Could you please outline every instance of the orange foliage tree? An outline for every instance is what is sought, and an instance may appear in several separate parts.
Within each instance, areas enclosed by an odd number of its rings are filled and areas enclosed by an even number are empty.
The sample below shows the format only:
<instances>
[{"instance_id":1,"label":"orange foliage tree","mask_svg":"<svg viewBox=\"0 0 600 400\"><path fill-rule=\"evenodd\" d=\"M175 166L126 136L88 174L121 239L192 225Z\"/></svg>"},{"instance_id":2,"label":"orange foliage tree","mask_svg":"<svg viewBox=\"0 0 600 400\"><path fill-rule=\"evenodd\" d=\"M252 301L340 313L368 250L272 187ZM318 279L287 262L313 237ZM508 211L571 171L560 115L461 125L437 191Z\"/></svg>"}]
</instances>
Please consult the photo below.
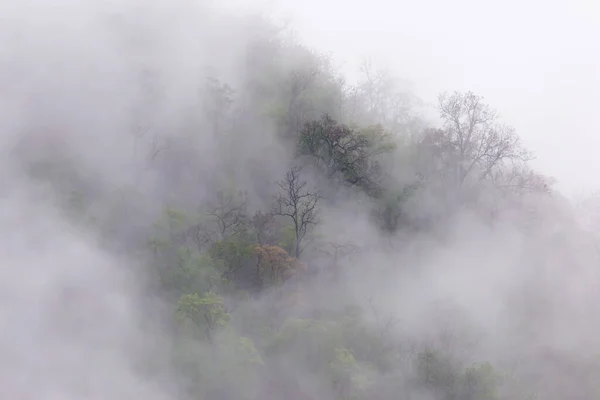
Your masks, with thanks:
<instances>
[{"instance_id":1,"label":"orange foliage tree","mask_svg":"<svg viewBox=\"0 0 600 400\"><path fill-rule=\"evenodd\" d=\"M290 256L288 252L279 246L269 245L258 245L253 248L257 258L256 270L258 279L261 285L267 284L280 284L286 281L300 272L306 269L306 265L298 260L294 257Z\"/></svg>"}]
</instances>

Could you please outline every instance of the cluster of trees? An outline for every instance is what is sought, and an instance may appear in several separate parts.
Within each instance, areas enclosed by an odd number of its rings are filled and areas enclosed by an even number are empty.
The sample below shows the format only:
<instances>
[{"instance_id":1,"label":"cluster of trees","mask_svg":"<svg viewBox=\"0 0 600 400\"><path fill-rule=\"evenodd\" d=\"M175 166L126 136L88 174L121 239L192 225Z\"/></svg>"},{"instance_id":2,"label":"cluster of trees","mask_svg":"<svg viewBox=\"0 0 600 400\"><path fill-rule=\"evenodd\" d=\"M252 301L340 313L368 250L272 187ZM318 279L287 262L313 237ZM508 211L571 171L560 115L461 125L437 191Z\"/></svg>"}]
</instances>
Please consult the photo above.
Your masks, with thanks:
<instances>
[{"instance_id":1,"label":"cluster of trees","mask_svg":"<svg viewBox=\"0 0 600 400\"><path fill-rule=\"evenodd\" d=\"M140 255L157 283L155 290L172 306L174 327L172 359L189 398L202 399L409 399L419 395L448 400L480 400L528 398L529 392L506 391L515 381L507 371L449 350L440 339L428 342L398 333L395 317L383 318L378 305L340 294L346 270L353 267L353 256L368 250L361 243L345 238L343 233L329 238L322 227L336 227L336 218L360 218L352 213L330 213L356 203L381 237L400 247L410 235L443 235L453 218L467 210L491 226L501 219L505 210L517 212L524 229L536 225L536 210L531 209L530 198L553 195L552 181L529 168L532 154L523 147L518 136L481 97L471 92L440 95L438 103L442 126L431 126L414 111L415 97L397 87L389 75L365 63L361 80L355 85L346 84L327 59L290 40L270 34L258 35L250 44L243 64L244 78L234 86L211 75L200 85L202 96L189 124L175 134L156 132L150 127L134 129L135 155L143 154L139 176L153 176L153 186L149 190L142 178L117 193L83 186L77 170L60 165L34 164L30 172L39 179L51 179L67 196L65 205L71 216L97 232L109 246ZM142 81L151 107L160 107L160 76ZM314 288L325 282L328 289L316 293Z\"/></svg>"}]
</instances>

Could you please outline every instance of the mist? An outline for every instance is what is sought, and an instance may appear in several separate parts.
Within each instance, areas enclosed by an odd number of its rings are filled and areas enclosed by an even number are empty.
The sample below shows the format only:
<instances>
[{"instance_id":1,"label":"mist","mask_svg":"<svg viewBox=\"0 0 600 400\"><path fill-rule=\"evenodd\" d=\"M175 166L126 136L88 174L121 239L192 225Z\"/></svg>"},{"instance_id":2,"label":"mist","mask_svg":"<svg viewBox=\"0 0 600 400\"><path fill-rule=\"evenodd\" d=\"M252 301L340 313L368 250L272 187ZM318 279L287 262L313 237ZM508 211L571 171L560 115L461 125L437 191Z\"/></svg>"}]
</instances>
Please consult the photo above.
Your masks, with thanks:
<instances>
[{"instance_id":1,"label":"mist","mask_svg":"<svg viewBox=\"0 0 600 400\"><path fill-rule=\"evenodd\" d=\"M599 395L598 283L597 201L593 196L575 204L561 188L573 186L554 176L551 154L520 131L531 107L514 119L486 97L443 75L432 85L402 74L410 69L364 57L353 70L339 60L345 49L311 47L310 30L280 17L276 5L244 7L207 1L42 1L0 2L0 144L2 169L0 307L1 398L46 399L332 399L588 399ZM382 47L376 36L367 46Z\"/></svg>"}]
</instances>

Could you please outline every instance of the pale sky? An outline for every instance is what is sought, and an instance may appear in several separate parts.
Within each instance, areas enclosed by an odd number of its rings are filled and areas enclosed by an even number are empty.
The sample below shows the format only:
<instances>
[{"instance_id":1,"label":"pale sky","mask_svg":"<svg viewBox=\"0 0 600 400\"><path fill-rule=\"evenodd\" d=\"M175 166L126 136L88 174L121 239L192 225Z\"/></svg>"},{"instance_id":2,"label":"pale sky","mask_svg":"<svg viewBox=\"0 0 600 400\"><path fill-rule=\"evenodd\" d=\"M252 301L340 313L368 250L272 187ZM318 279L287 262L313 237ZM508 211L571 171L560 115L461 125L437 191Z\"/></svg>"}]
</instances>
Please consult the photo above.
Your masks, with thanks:
<instances>
[{"instance_id":1,"label":"pale sky","mask_svg":"<svg viewBox=\"0 0 600 400\"><path fill-rule=\"evenodd\" d=\"M600 138L596 117L600 112L600 0L512 0L492 1L470 0L422 0L414 1L368 0L272 0L282 14L292 19L292 25L303 42L322 51L333 53L334 57L353 68L361 56L367 55L387 66L400 76L413 82L417 94L427 101L434 102L439 91L471 90L482 96L501 113L505 121L516 128L526 144L537 156L535 166L541 171L558 179L560 189L570 196L600 189L600 158L596 156Z\"/></svg>"}]
</instances>

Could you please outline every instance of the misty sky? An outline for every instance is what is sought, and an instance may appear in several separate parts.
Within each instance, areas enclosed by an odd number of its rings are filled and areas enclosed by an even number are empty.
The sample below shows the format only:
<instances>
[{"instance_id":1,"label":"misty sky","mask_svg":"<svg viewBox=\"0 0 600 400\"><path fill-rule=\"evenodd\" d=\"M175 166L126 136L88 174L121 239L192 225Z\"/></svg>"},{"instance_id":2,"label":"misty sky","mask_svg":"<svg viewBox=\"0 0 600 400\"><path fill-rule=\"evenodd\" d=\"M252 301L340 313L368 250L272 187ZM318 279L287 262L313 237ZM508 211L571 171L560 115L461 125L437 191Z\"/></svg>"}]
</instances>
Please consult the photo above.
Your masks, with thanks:
<instances>
[{"instance_id":1,"label":"misty sky","mask_svg":"<svg viewBox=\"0 0 600 400\"><path fill-rule=\"evenodd\" d=\"M473 90L499 111L506 121L517 129L526 144L538 157L534 165L543 172L559 179L559 188L571 197L600 189L600 157L596 157L600 137L596 123L600 102L600 2L593 0L513 0L491 1L467 0L421 0L417 1L365 0L352 1L332 0L271 0L281 14L291 18L301 40L317 49L333 53L335 57L346 62L346 69L354 69L360 56L367 55L392 68L399 75L414 82L417 94L427 101L435 101L437 93L447 90Z\"/></svg>"}]
</instances>

